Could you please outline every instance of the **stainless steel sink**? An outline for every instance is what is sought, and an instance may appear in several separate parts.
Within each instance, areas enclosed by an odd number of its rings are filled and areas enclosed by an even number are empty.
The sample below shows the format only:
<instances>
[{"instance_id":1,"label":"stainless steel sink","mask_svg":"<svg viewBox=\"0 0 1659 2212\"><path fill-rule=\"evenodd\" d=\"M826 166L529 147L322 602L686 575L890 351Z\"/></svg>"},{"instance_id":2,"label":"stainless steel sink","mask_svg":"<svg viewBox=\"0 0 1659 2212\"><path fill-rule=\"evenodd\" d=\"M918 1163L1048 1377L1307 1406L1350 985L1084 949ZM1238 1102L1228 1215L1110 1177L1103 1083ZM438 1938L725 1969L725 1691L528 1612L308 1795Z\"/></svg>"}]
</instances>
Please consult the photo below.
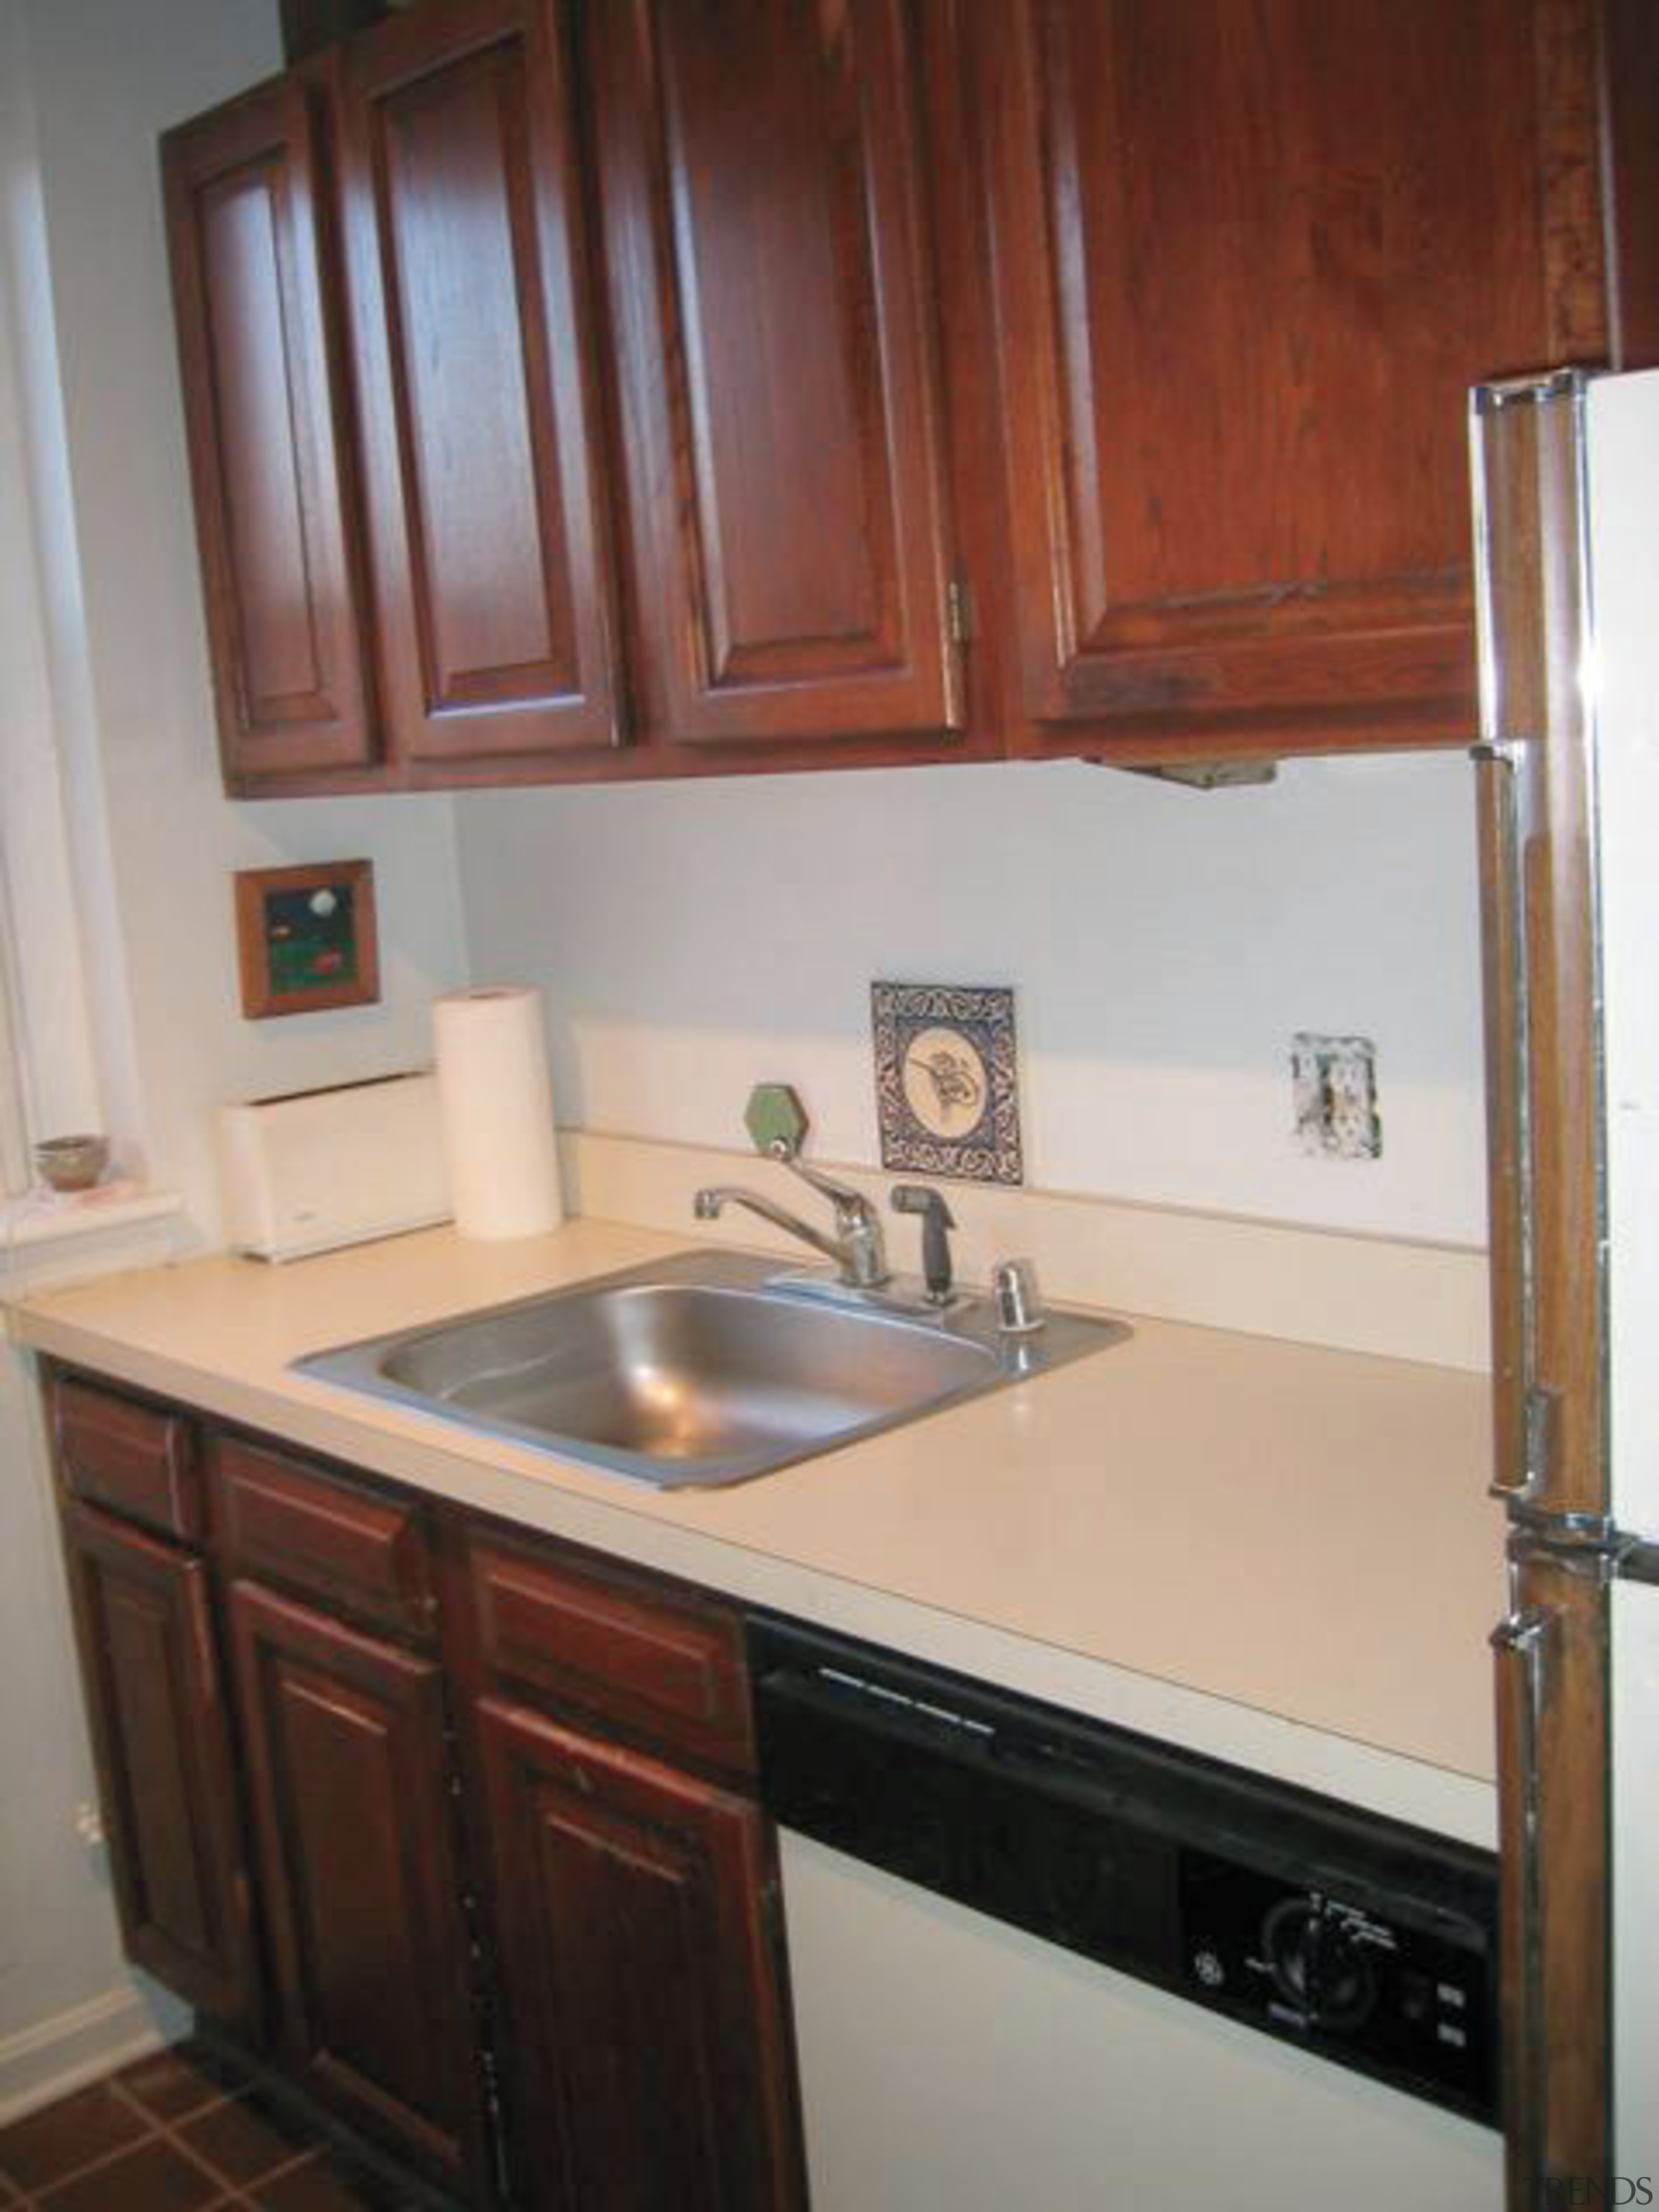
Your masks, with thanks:
<instances>
[{"instance_id":1,"label":"stainless steel sink","mask_svg":"<svg viewBox=\"0 0 1659 2212\"><path fill-rule=\"evenodd\" d=\"M1118 1323L1057 1311L1030 1338L1000 1335L988 1299L968 1295L940 1314L904 1297L842 1291L825 1278L791 1274L773 1260L719 1253L689 1253L531 1299L305 1357L294 1364L301 1372L658 1486L714 1486L740 1481L1018 1381L1119 1341L1128 1332Z\"/></svg>"}]
</instances>

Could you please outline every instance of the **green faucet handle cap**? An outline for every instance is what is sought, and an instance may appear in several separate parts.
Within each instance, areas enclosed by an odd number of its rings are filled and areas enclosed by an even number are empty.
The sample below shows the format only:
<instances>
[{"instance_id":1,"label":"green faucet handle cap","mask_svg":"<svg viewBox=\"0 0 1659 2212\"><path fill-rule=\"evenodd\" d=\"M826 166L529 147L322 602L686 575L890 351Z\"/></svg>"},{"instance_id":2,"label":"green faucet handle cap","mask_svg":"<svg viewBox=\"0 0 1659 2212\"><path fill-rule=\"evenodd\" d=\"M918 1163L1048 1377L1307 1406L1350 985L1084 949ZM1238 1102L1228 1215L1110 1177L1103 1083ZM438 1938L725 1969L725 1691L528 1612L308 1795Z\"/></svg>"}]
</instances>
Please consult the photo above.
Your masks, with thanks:
<instances>
[{"instance_id":1,"label":"green faucet handle cap","mask_svg":"<svg viewBox=\"0 0 1659 2212\"><path fill-rule=\"evenodd\" d=\"M797 1092L789 1085L779 1083L759 1084L752 1090L744 1115L745 1126L757 1151L764 1155L794 1158L811 1125Z\"/></svg>"}]
</instances>

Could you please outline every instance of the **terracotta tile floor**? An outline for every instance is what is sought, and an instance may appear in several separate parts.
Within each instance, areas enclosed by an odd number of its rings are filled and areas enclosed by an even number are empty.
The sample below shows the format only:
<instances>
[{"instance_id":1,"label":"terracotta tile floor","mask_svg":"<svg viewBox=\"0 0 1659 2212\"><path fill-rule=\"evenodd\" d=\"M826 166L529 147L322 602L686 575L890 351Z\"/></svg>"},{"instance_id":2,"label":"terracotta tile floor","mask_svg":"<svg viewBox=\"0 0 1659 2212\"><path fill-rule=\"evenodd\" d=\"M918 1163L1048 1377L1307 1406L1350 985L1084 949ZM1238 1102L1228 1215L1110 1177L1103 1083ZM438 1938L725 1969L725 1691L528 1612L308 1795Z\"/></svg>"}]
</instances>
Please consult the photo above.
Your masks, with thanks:
<instances>
[{"instance_id":1,"label":"terracotta tile floor","mask_svg":"<svg viewBox=\"0 0 1659 2212\"><path fill-rule=\"evenodd\" d=\"M280 2113L219 2057L194 2044L155 2054L0 2130L0 2212L398 2212L403 2199L382 2181L349 2166L286 2113Z\"/></svg>"}]
</instances>

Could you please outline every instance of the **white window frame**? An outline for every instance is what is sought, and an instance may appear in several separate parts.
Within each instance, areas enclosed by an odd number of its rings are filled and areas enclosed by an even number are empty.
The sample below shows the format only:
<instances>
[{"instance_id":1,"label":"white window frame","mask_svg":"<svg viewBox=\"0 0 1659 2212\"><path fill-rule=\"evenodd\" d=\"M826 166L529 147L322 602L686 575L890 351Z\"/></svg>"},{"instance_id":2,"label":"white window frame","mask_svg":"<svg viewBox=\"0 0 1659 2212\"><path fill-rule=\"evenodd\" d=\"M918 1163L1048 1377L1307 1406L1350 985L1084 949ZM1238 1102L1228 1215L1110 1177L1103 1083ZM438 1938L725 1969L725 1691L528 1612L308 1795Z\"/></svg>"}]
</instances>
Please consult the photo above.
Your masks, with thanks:
<instances>
[{"instance_id":1,"label":"white window frame","mask_svg":"<svg viewBox=\"0 0 1659 2212\"><path fill-rule=\"evenodd\" d=\"M65 783L64 737L76 713L76 672L85 649L72 529L37 144L23 19L15 0L0 0L0 1194L27 1187L29 1139L107 1126L88 982L86 929Z\"/></svg>"},{"instance_id":2,"label":"white window frame","mask_svg":"<svg viewBox=\"0 0 1659 2212\"><path fill-rule=\"evenodd\" d=\"M30 1181L28 1143L23 1106L21 1062L16 1048L15 1024L11 1014L10 948L3 913L0 909L0 1196L23 1191Z\"/></svg>"}]
</instances>

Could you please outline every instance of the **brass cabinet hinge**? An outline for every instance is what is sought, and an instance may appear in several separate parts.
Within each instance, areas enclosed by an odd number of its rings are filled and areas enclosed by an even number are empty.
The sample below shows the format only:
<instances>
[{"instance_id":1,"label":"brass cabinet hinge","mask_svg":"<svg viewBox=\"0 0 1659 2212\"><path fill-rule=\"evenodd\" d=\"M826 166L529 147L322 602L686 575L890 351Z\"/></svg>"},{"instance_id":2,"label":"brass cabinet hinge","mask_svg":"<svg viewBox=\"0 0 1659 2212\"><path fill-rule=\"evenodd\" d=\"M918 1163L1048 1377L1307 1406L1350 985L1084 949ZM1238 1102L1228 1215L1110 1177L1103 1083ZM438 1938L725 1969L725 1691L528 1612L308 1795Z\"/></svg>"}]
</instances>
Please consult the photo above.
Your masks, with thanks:
<instances>
[{"instance_id":1,"label":"brass cabinet hinge","mask_svg":"<svg viewBox=\"0 0 1659 2212\"><path fill-rule=\"evenodd\" d=\"M951 642L959 646L972 642L975 633L975 611L971 587L963 579L953 578L947 582L945 592L946 628Z\"/></svg>"}]
</instances>

